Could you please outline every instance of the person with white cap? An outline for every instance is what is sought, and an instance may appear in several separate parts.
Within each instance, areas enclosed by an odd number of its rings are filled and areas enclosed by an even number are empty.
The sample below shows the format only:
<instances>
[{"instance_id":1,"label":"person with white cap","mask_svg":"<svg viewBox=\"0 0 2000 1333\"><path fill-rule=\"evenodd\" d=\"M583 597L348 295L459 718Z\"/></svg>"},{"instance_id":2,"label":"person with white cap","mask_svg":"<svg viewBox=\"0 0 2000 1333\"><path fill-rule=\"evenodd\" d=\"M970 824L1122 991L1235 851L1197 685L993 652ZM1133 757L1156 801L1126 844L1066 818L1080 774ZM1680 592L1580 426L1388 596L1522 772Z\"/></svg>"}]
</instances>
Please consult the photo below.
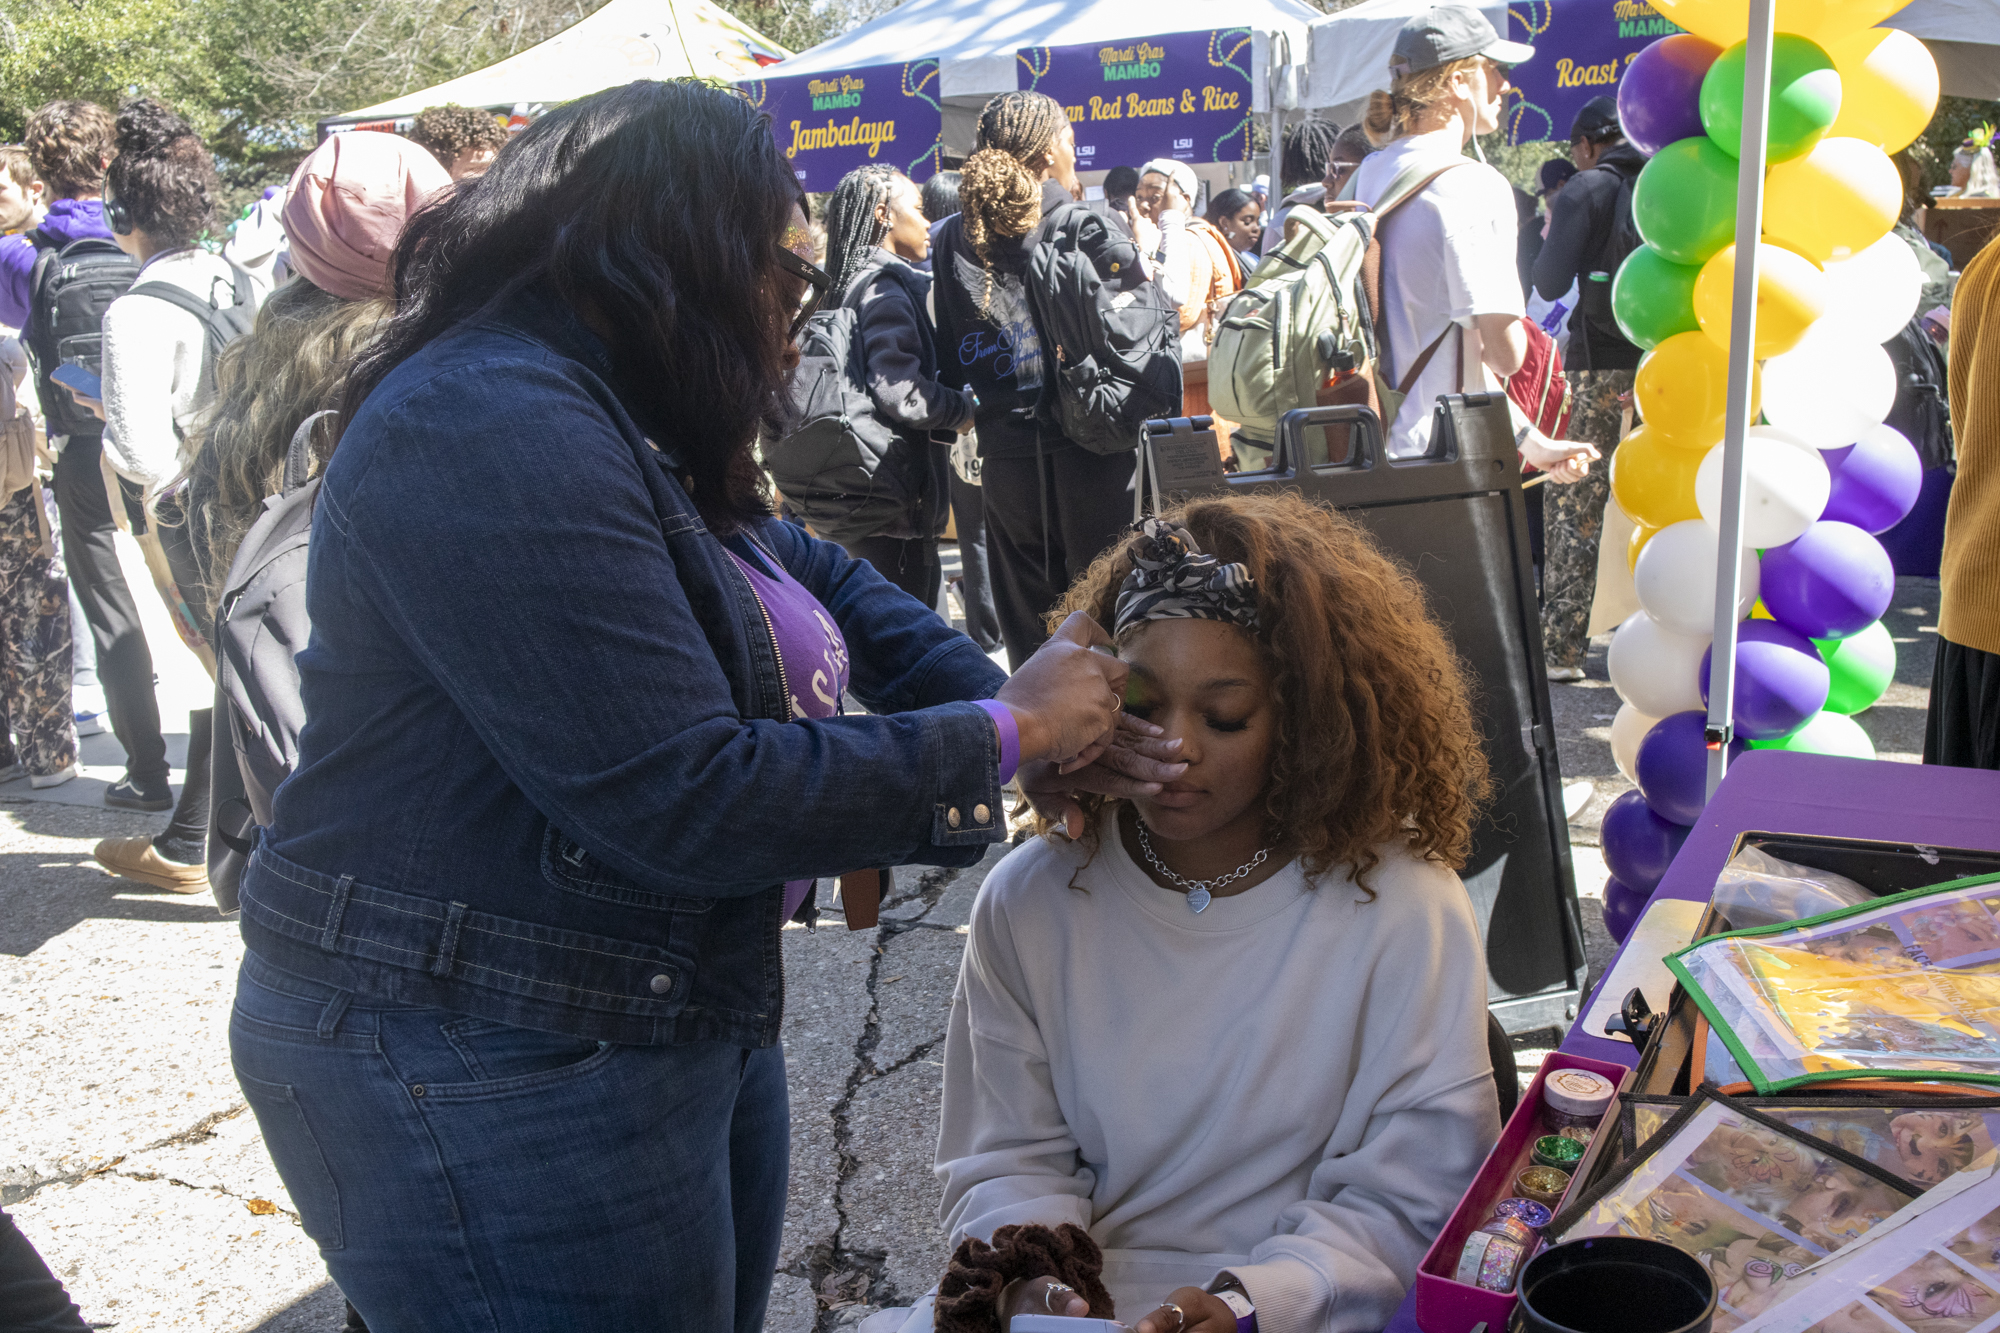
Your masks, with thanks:
<instances>
[{"instance_id":1,"label":"person with white cap","mask_svg":"<svg viewBox=\"0 0 2000 1333\"><path fill-rule=\"evenodd\" d=\"M1383 317L1388 338L1383 357L1392 384L1409 384L1400 410L1388 427L1388 454L1400 458L1420 456L1429 449L1435 400L1441 395L1504 385L1526 359L1525 300L1516 261L1518 226L1512 188L1499 171L1463 156L1468 143L1498 128L1510 68L1533 57L1533 47L1502 39L1481 11L1465 6L1437 6L1409 20L1398 35L1390 65L1390 88L1373 94L1363 126L1379 151L1367 158L1354 176L1354 198L1381 213L1385 202L1401 204L1381 223ZM1560 482L1578 480L1597 451L1587 444L1555 444L1518 420L1522 456Z\"/></svg>"},{"instance_id":2,"label":"person with white cap","mask_svg":"<svg viewBox=\"0 0 2000 1333\"><path fill-rule=\"evenodd\" d=\"M1212 225L1195 213L1194 201L1200 185L1189 165L1167 159L1153 159L1143 165L1135 199L1142 214L1159 228L1158 248L1149 257L1163 291L1178 309L1183 367L1205 362L1215 302L1240 288L1243 276L1228 244ZM1187 416L1208 412L1205 374L1185 382L1183 410Z\"/></svg>"}]
</instances>

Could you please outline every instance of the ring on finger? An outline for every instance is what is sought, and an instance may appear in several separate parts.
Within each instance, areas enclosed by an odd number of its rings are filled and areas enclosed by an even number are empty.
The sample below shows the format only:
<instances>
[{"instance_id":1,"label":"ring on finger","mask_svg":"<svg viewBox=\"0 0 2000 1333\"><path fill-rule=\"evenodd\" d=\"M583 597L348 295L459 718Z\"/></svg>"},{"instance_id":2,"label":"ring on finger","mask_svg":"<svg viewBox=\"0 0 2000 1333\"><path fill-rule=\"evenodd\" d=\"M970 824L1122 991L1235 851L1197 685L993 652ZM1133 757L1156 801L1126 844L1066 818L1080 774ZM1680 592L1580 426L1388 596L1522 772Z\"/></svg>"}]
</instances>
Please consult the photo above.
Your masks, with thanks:
<instances>
[{"instance_id":1,"label":"ring on finger","mask_svg":"<svg viewBox=\"0 0 2000 1333\"><path fill-rule=\"evenodd\" d=\"M1176 1323L1172 1333L1179 1333L1185 1326L1185 1313L1177 1304L1170 1302L1164 1302L1162 1308L1172 1310L1176 1317Z\"/></svg>"},{"instance_id":2,"label":"ring on finger","mask_svg":"<svg viewBox=\"0 0 2000 1333\"><path fill-rule=\"evenodd\" d=\"M1062 1315L1064 1311L1057 1308L1055 1301L1057 1293L1075 1294L1074 1288L1066 1284L1058 1282L1051 1282L1045 1290L1044 1297L1045 1307L1051 1315Z\"/></svg>"}]
</instances>

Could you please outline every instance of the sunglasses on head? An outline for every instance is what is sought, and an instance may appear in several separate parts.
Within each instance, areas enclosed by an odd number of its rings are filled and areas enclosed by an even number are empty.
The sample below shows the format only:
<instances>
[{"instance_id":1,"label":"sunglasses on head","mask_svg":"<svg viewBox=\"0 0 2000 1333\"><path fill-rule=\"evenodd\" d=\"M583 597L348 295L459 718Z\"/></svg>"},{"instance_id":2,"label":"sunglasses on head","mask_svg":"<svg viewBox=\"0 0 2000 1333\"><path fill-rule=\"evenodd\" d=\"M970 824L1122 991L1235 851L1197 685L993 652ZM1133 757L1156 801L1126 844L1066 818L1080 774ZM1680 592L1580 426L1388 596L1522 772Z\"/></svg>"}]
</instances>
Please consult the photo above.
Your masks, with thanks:
<instances>
[{"instance_id":1,"label":"sunglasses on head","mask_svg":"<svg viewBox=\"0 0 2000 1333\"><path fill-rule=\"evenodd\" d=\"M807 283L808 290L792 320L788 336L795 341L813 314L817 312L832 284L832 277L817 266L781 244L776 251L780 268Z\"/></svg>"}]
</instances>

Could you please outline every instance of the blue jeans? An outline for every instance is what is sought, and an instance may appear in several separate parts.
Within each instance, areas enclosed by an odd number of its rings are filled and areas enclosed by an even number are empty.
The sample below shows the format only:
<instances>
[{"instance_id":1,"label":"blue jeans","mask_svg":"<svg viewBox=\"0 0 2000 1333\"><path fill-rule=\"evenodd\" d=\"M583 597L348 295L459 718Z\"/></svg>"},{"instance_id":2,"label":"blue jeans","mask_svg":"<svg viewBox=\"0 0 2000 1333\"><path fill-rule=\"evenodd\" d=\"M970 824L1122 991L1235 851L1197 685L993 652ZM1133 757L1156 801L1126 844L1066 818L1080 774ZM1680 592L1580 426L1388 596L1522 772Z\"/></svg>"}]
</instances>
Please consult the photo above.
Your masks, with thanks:
<instances>
[{"instance_id":1,"label":"blue jeans","mask_svg":"<svg viewBox=\"0 0 2000 1333\"><path fill-rule=\"evenodd\" d=\"M788 1110L782 1051L702 1043L652 1047L604 1044L346 992L280 970L252 952L244 957L230 1032L234 1068L280 1174L335 1280L375 1333L510 1333L533 1330L756 1333L761 1327L779 1247L788 1165Z\"/></svg>"}]
</instances>

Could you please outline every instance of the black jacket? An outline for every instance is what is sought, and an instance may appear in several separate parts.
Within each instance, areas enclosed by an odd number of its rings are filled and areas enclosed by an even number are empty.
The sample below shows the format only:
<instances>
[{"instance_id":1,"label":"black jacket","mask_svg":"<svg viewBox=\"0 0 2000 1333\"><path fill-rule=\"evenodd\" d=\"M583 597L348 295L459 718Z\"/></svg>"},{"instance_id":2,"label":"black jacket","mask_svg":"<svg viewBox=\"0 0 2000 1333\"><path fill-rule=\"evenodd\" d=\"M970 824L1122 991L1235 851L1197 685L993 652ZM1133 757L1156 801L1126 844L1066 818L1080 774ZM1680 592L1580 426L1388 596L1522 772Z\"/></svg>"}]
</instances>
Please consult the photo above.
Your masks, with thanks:
<instances>
[{"instance_id":1,"label":"black jacket","mask_svg":"<svg viewBox=\"0 0 2000 1333\"><path fill-rule=\"evenodd\" d=\"M1641 350L1623 337L1609 316L1609 281L1593 282L1592 273L1614 274L1620 256L1612 255L1621 211L1625 211L1629 230L1630 191L1627 187L1645 164L1645 154L1623 140L1611 148L1596 166L1573 176L1552 201L1550 225L1534 267L1534 288L1545 300L1560 300L1574 280L1579 286L1579 308L1571 320L1568 345L1564 348L1566 369L1635 369Z\"/></svg>"},{"instance_id":2,"label":"black jacket","mask_svg":"<svg viewBox=\"0 0 2000 1333\"><path fill-rule=\"evenodd\" d=\"M932 431L951 432L971 414L971 401L961 390L940 382L936 344L930 317L919 294L930 286L930 278L882 247L874 248L850 282L844 302L856 311L856 335L862 343L867 389L878 418L895 431L901 445L885 463L903 470L914 502L903 523L877 534L904 538L942 534L948 518L948 445L931 440Z\"/></svg>"}]
</instances>

